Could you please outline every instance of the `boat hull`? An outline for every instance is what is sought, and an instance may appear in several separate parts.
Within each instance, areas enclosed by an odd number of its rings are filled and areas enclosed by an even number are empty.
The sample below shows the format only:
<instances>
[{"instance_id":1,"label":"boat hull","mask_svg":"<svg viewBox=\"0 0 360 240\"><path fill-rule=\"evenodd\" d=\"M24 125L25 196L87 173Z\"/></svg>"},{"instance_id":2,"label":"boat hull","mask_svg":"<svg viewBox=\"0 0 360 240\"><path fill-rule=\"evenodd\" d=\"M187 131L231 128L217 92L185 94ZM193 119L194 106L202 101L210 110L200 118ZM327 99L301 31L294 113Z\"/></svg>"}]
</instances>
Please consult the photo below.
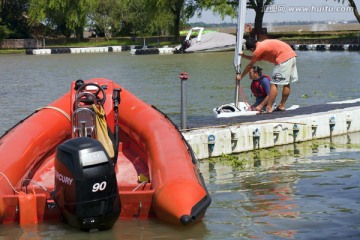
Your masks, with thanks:
<instances>
[{"instance_id":1,"label":"boat hull","mask_svg":"<svg viewBox=\"0 0 360 240\"><path fill-rule=\"evenodd\" d=\"M163 114L153 107L145 103L122 87L118 118L114 112L114 106L111 101L113 90L121 87L111 80L96 78L84 82L92 82L106 87L106 100L104 104L104 108L109 129L113 132L117 124L120 130L115 169L122 210L119 218L144 218L155 217L166 222L177 224L187 224L201 220L211 201L194 156L191 149L175 125ZM0 173L0 223L7 223L34 224L49 220L60 219L61 213L51 197L50 193L54 188L54 162L56 149L58 145L71 138L72 132L72 126L69 118L73 111L75 92L73 83L70 92L66 94L45 108L37 111L11 129L0 138ZM23 197L31 199L23 201Z\"/></svg>"}]
</instances>

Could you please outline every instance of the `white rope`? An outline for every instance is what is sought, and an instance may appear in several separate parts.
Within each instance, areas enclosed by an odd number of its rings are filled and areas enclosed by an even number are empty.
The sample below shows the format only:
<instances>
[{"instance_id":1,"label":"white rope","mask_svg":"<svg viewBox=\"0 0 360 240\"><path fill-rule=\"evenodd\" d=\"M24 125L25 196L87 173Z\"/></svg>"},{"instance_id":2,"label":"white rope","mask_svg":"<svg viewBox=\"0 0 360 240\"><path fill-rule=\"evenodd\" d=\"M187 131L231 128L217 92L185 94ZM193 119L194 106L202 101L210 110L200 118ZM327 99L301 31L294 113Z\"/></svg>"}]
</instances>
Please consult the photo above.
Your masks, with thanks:
<instances>
[{"instance_id":1,"label":"white rope","mask_svg":"<svg viewBox=\"0 0 360 240\"><path fill-rule=\"evenodd\" d=\"M136 187L132 190L133 192L137 190L138 188L147 183L147 181L144 181L142 182Z\"/></svg>"},{"instance_id":2,"label":"white rope","mask_svg":"<svg viewBox=\"0 0 360 240\"><path fill-rule=\"evenodd\" d=\"M22 181L22 185L25 181L28 181L38 186L47 192L51 192L42 185L38 182L32 179L25 179Z\"/></svg>"},{"instance_id":3,"label":"white rope","mask_svg":"<svg viewBox=\"0 0 360 240\"><path fill-rule=\"evenodd\" d=\"M71 118L70 117L66 112L59 108L51 106L47 106L43 107L36 109L38 111L44 109L52 109L57 111L61 113L71 122Z\"/></svg>"},{"instance_id":4,"label":"white rope","mask_svg":"<svg viewBox=\"0 0 360 240\"><path fill-rule=\"evenodd\" d=\"M38 182L34 180L30 179L24 179L22 182L22 183L26 181L32 182L34 184L38 186L47 192L51 192L42 185ZM4 173L0 172L0 176L1 174L7 181L12 189L15 193L19 194L19 190L18 192L13 186L8 178Z\"/></svg>"},{"instance_id":5,"label":"white rope","mask_svg":"<svg viewBox=\"0 0 360 240\"><path fill-rule=\"evenodd\" d=\"M13 186L8 178L4 173L0 172L0 176L1 174L7 181L12 189L15 193L19 194L19 193Z\"/></svg>"}]
</instances>

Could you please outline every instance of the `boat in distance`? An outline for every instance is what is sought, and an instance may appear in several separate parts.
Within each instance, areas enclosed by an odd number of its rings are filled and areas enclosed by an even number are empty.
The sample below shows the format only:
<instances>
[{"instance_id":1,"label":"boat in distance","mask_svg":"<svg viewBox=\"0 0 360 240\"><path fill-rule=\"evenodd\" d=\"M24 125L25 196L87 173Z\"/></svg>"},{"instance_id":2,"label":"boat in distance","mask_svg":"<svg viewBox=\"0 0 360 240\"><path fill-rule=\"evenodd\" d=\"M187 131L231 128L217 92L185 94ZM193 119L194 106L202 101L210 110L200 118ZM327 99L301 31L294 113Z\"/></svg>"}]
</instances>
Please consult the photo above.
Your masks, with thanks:
<instances>
[{"instance_id":1,"label":"boat in distance","mask_svg":"<svg viewBox=\"0 0 360 240\"><path fill-rule=\"evenodd\" d=\"M204 33L204 27L195 27L190 29L185 39L181 45L175 47L174 53L184 53L207 52L214 52L231 51L235 51L236 41L236 36L231 34L213 31ZM196 32L198 36L191 38L191 37L194 32Z\"/></svg>"}]
</instances>

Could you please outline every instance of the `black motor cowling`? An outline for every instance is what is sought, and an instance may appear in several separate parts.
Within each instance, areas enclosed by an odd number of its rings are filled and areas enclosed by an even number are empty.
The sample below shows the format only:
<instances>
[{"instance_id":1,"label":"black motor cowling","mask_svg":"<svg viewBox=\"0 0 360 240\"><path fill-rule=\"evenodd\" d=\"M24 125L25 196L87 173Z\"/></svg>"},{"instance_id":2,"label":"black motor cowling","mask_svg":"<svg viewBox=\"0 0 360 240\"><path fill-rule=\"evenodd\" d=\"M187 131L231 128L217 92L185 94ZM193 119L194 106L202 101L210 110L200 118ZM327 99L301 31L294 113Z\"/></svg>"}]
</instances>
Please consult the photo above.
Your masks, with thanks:
<instances>
[{"instance_id":1,"label":"black motor cowling","mask_svg":"<svg viewBox=\"0 0 360 240\"><path fill-rule=\"evenodd\" d=\"M101 143L94 139L86 137L71 139L58 146L56 154L55 165L55 189L52 195L60 210L65 220L72 226L88 232L93 229L102 230L110 229L114 224L120 215L121 207L115 171L113 164Z\"/></svg>"}]
</instances>

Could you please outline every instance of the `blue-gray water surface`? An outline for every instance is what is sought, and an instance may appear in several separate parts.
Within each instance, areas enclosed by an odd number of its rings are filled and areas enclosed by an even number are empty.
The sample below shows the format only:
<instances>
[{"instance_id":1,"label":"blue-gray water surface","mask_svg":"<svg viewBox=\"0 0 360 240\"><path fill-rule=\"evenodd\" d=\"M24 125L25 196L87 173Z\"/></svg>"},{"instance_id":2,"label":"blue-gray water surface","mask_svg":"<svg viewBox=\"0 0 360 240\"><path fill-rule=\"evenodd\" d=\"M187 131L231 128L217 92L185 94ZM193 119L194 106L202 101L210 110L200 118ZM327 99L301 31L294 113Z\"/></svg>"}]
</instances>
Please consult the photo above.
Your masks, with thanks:
<instances>
[{"instance_id":1,"label":"blue-gray water surface","mask_svg":"<svg viewBox=\"0 0 360 240\"><path fill-rule=\"evenodd\" d=\"M214 107L234 101L234 79L233 52L191 54L179 55L153 55L133 56L128 52L117 53L48 55L42 56L16 54L12 55L0 55L0 80L2 84L0 91L0 108L2 115L11 116L1 120L0 133L1 134L35 109L47 105L69 90L70 82L77 79L87 79L97 77L105 77L115 81L148 103L154 105L167 114L178 124L180 117L180 86L179 73L184 71L189 73L189 79L187 83L187 115L210 115ZM298 52L298 63L299 81L292 85L292 92L287 103L288 106L295 104L306 106L333 101L360 98L360 88L357 80L360 75L360 55L356 52L322 52L310 51L308 52ZM249 88L251 80L247 79L242 82L242 90L245 100L250 103L254 101ZM272 65L262 61L259 65L264 68L264 73L271 75ZM247 63L246 59L243 64Z\"/></svg>"},{"instance_id":2,"label":"blue-gray water surface","mask_svg":"<svg viewBox=\"0 0 360 240\"><path fill-rule=\"evenodd\" d=\"M215 162L208 160L201 160L200 166L213 201L202 223L188 228L180 228L164 224L155 220L140 220L118 221L111 231L92 233L82 233L63 224L48 223L21 228L15 225L0 225L0 239L199 239L331 239L360 238L360 173L360 133L355 133L351 135L322 140L321 144L308 143L283 147L288 154L276 159L256 159L239 168L230 166L224 162ZM154 105L167 114L178 124L180 113L180 86L179 73L185 71L189 73L189 79L187 83L188 115L210 115L213 107L233 101L234 95L233 52L175 55L163 55L131 56L129 52L121 53L75 54L39 56L30 56L19 54L0 55L0 121L0 136L12 126L35 110L52 102L69 90L71 80L105 77L115 81L148 103ZM306 106L334 101L359 98L360 54L353 52L310 52L298 52L298 61L299 81L293 84L288 106L295 104ZM244 95L248 103L254 101L249 90L250 81L246 80L241 83ZM267 74L271 73L272 65L265 63L260 63ZM240 153L239 158L248 156Z\"/></svg>"}]
</instances>

